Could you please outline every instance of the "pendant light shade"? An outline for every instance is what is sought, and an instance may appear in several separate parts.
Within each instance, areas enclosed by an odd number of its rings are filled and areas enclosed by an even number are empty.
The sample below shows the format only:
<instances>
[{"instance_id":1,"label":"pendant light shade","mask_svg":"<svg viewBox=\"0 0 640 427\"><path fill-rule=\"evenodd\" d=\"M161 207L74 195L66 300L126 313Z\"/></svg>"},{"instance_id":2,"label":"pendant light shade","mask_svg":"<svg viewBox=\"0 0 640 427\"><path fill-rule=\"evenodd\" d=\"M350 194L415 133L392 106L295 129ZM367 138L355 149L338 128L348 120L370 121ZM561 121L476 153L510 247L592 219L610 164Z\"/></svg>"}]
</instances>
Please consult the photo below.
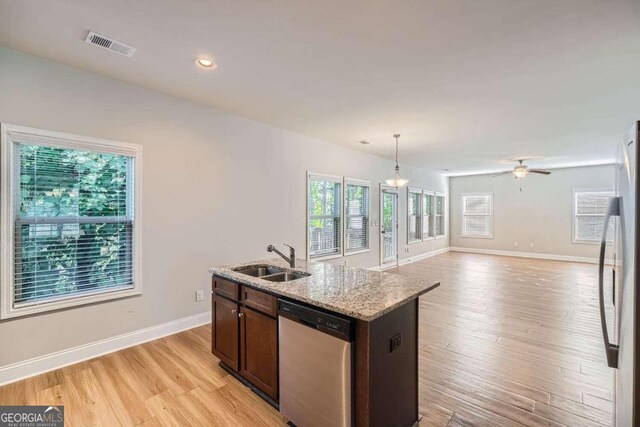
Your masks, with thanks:
<instances>
[{"instance_id":1,"label":"pendant light shade","mask_svg":"<svg viewBox=\"0 0 640 427\"><path fill-rule=\"evenodd\" d=\"M399 174L399 166L398 168L396 165L394 178L385 180L385 181L388 186L397 187L401 187L405 186L410 182L408 181L410 180L401 178Z\"/></svg>"},{"instance_id":2,"label":"pendant light shade","mask_svg":"<svg viewBox=\"0 0 640 427\"><path fill-rule=\"evenodd\" d=\"M393 178L385 181L387 185L394 187L401 187L406 186L409 182L409 180L401 178L400 174L400 170L398 160L398 140L400 136L398 133L393 135L396 140L396 158L395 173Z\"/></svg>"}]
</instances>

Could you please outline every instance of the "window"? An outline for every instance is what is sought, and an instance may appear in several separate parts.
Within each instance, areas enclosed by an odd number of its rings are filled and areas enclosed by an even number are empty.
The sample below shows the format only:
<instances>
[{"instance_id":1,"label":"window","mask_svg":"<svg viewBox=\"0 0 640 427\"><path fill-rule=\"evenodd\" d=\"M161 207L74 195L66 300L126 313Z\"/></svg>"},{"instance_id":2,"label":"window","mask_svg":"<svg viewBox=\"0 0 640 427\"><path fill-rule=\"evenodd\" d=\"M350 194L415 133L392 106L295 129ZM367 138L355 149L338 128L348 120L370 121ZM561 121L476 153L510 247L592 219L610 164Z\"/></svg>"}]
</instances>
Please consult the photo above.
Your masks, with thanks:
<instances>
[{"instance_id":1,"label":"window","mask_svg":"<svg viewBox=\"0 0 640 427\"><path fill-rule=\"evenodd\" d=\"M408 242L411 243L417 242L422 240L421 216L421 206L422 190L416 189L408 188L408 196L407 200L408 204L408 217L407 224Z\"/></svg>"},{"instance_id":2,"label":"window","mask_svg":"<svg viewBox=\"0 0 640 427\"><path fill-rule=\"evenodd\" d=\"M345 253L350 254L365 251L369 249L369 226L370 186L368 182L349 179L345 179Z\"/></svg>"},{"instance_id":3,"label":"window","mask_svg":"<svg viewBox=\"0 0 640 427\"><path fill-rule=\"evenodd\" d=\"M462 237L489 238L493 238L493 222L492 199L492 193L476 193L472 194L462 194L463 204L463 214Z\"/></svg>"},{"instance_id":4,"label":"window","mask_svg":"<svg viewBox=\"0 0 640 427\"><path fill-rule=\"evenodd\" d=\"M437 238L445 236L445 219L444 215L445 211L445 195L441 193L436 193L435 200L435 236Z\"/></svg>"},{"instance_id":5,"label":"window","mask_svg":"<svg viewBox=\"0 0 640 427\"><path fill-rule=\"evenodd\" d=\"M135 207L137 197L136 176L139 146L92 139L26 128L3 125L2 130L2 203L4 207L2 224L3 284L2 317L12 317L140 293L138 236L139 224Z\"/></svg>"},{"instance_id":6,"label":"window","mask_svg":"<svg viewBox=\"0 0 640 427\"><path fill-rule=\"evenodd\" d=\"M573 229L574 233L573 240L576 243L596 243L601 241L605 215L607 210L609 199L614 196L614 191L574 191L573 206L574 204L574 225ZM607 241L613 241L615 222L612 218L609 223L609 228L607 232Z\"/></svg>"},{"instance_id":7,"label":"window","mask_svg":"<svg viewBox=\"0 0 640 427\"><path fill-rule=\"evenodd\" d=\"M434 200L435 195L433 192L425 191L423 193L423 209L422 230L423 240L427 240L431 238L435 237L434 216L434 211L435 207Z\"/></svg>"},{"instance_id":8,"label":"window","mask_svg":"<svg viewBox=\"0 0 640 427\"><path fill-rule=\"evenodd\" d=\"M308 258L315 258L342 255L342 244L341 240L342 230L342 211L341 207L342 195L342 178L322 175L308 174L308 218L307 222L308 240Z\"/></svg>"}]
</instances>

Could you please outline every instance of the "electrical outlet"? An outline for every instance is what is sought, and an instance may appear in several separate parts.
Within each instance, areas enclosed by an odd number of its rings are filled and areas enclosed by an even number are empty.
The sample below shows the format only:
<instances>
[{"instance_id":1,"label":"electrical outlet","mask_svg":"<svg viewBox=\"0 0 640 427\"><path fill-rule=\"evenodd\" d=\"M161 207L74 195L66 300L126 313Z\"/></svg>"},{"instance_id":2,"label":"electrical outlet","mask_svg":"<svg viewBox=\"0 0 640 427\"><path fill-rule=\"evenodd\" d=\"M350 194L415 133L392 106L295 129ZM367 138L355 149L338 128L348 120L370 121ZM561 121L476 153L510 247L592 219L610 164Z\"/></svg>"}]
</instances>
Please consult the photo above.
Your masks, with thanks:
<instances>
[{"instance_id":1,"label":"electrical outlet","mask_svg":"<svg viewBox=\"0 0 640 427\"><path fill-rule=\"evenodd\" d=\"M518 247L518 242L514 242L514 247Z\"/></svg>"},{"instance_id":2,"label":"electrical outlet","mask_svg":"<svg viewBox=\"0 0 640 427\"><path fill-rule=\"evenodd\" d=\"M530 243L530 248L534 248L534 243Z\"/></svg>"},{"instance_id":3,"label":"electrical outlet","mask_svg":"<svg viewBox=\"0 0 640 427\"><path fill-rule=\"evenodd\" d=\"M196 302L200 302L204 300L204 291L202 290L197 290L196 293Z\"/></svg>"},{"instance_id":4,"label":"electrical outlet","mask_svg":"<svg viewBox=\"0 0 640 427\"><path fill-rule=\"evenodd\" d=\"M390 352L393 352L397 350L401 347L401 334L399 333L390 338Z\"/></svg>"}]
</instances>

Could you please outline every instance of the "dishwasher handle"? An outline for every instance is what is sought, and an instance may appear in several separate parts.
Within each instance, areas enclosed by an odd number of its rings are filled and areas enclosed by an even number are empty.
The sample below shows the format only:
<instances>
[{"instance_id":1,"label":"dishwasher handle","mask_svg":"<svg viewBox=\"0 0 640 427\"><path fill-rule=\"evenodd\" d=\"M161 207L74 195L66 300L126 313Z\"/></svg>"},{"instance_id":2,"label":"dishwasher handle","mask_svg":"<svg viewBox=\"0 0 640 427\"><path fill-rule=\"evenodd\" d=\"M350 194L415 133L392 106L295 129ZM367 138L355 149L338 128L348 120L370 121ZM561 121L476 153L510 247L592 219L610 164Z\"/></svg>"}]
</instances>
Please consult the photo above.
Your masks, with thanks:
<instances>
[{"instance_id":1,"label":"dishwasher handle","mask_svg":"<svg viewBox=\"0 0 640 427\"><path fill-rule=\"evenodd\" d=\"M278 315L286 318L302 325L333 336L347 342L352 342L354 337L354 323L351 319L330 313L325 312L305 305L284 300L278 300Z\"/></svg>"},{"instance_id":2,"label":"dishwasher handle","mask_svg":"<svg viewBox=\"0 0 640 427\"><path fill-rule=\"evenodd\" d=\"M297 321L302 324L306 326L310 327L314 329L319 329L319 325L313 322L303 319L298 318Z\"/></svg>"}]
</instances>

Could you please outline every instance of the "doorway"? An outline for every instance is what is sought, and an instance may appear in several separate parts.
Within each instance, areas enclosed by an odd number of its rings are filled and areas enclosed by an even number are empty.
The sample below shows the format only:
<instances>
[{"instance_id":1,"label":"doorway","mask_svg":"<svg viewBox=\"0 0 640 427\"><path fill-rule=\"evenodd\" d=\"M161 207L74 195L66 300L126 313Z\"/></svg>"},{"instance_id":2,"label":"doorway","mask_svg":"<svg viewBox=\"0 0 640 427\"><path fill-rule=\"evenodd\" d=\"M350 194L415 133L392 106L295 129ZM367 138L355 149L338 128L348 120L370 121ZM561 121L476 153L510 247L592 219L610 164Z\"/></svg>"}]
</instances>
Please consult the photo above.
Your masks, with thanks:
<instances>
[{"instance_id":1,"label":"doorway","mask_svg":"<svg viewBox=\"0 0 640 427\"><path fill-rule=\"evenodd\" d=\"M398 264L398 193L397 188L381 185L380 190L380 220L380 263L381 269L396 267Z\"/></svg>"}]
</instances>

